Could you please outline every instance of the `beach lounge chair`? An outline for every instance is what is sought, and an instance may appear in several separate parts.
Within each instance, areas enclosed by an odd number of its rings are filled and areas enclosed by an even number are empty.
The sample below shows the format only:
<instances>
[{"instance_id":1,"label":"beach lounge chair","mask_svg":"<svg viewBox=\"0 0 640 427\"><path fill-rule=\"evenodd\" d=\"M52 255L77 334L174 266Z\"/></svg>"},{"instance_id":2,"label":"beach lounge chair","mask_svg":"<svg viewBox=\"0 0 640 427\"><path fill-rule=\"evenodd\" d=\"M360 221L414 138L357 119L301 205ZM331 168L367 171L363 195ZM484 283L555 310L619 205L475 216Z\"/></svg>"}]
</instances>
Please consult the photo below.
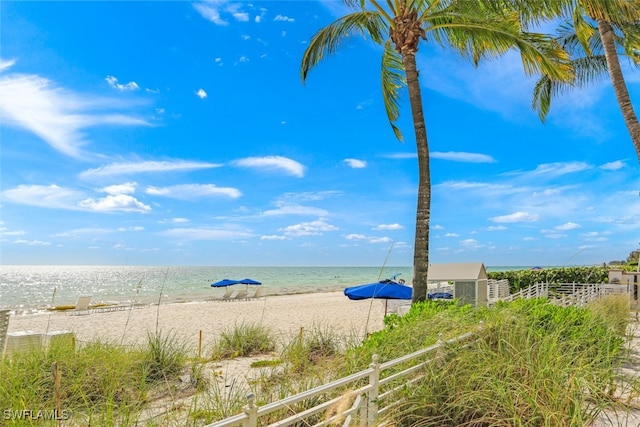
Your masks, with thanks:
<instances>
[{"instance_id":1,"label":"beach lounge chair","mask_svg":"<svg viewBox=\"0 0 640 427\"><path fill-rule=\"evenodd\" d=\"M242 290L238 292L238 294L232 299L235 300L246 300L247 298L247 292L246 290Z\"/></svg>"},{"instance_id":2,"label":"beach lounge chair","mask_svg":"<svg viewBox=\"0 0 640 427\"><path fill-rule=\"evenodd\" d=\"M258 287L253 295L252 295L251 299L258 299L262 297L264 293L264 288L260 287Z\"/></svg>"},{"instance_id":3,"label":"beach lounge chair","mask_svg":"<svg viewBox=\"0 0 640 427\"><path fill-rule=\"evenodd\" d=\"M222 297L221 299L223 300L227 300L231 299L231 297L234 291L232 288L228 287L226 291Z\"/></svg>"},{"instance_id":4,"label":"beach lounge chair","mask_svg":"<svg viewBox=\"0 0 640 427\"><path fill-rule=\"evenodd\" d=\"M80 297L79 297L74 310L72 310L69 314L75 315L84 314L89 314L89 305L91 298L91 296L82 296Z\"/></svg>"}]
</instances>

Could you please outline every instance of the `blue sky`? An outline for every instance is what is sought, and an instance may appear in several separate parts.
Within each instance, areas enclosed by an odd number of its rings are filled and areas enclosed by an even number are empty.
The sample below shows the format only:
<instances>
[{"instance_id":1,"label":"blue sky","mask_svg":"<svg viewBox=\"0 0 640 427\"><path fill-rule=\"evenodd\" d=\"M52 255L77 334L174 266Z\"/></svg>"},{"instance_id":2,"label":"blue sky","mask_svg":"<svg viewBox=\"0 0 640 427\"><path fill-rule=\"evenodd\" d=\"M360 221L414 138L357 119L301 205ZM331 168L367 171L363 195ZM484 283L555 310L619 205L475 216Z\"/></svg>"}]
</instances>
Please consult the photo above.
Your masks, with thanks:
<instances>
[{"instance_id":1,"label":"blue sky","mask_svg":"<svg viewBox=\"0 0 640 427\"><path fill-rule=\"evenodd\" d=\"M341 3L308 1L218 2L1 2L0 67L0 246L1 264L380 266L388 256L388 265L412 265L417 183L417 162L407 99L403 99L400 125L407 141L400 143L394 137L384 114L379 85L380 49L354 36L338 52L312 71L305 86L299 80L300 59L312 34L341 15ZM515 53L475 68L449 52L423 44L418 59L432 160L431 262L481 261L490 266L595 264L623 258L640 244L639 163L607 80L556 99L545 125L530 108L533 80L525 77ZM640 74L622 61L633 100L640 99Z\"/></svg>"}]
</instances>

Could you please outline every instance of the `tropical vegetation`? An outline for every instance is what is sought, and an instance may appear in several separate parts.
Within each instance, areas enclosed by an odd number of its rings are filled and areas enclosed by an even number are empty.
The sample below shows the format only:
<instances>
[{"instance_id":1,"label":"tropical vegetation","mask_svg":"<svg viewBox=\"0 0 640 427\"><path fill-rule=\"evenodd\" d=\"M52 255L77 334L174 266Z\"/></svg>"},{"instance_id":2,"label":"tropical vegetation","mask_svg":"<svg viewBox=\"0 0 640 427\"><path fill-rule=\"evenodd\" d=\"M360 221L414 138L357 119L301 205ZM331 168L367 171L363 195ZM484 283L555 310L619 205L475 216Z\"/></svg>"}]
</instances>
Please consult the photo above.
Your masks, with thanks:
<instances>
[{"instance_id":1,"label":"tropical vegetation","mask_svg":"<svg viewBox=\"0 0 640 427\"><path fill-rule=\"evenodd\" d=\"M429 252L429 232L431 189L429 149L416 56L422 42L439 46L470 60L476 66L483 58L497 58L512 48L520 51L524 69L527 74L543 74L560 81L572 78L572 71L566 52L549 36L524 31L523 22L516 10L507 8L508 3L489 0L466 1L450 0L389 0L383 3L377 0L342 0L351 12L318 31L312 38L302 58L301 75L303 83L307 80L309 72L328 55L334 54L345 39L355 34L364 36L382 47L381 73L383 102L393 131L397 139L402 139L402 133L395 123L399 117L400 90L407 87L413 123L418 162L419 176L414 249L413 302L426 299Z\"/></svg>"},{"instance_id":2,"label":"tropical vegetation","mask_svg":"<svg viewBox=\"0 0 640 427\"><path fill-rule=\"evenodd\" d=\"M620 62L620 54L631 58L630 64L638 66L640 34L640 2L624 0L559 0L549 4L562 19L557 31L556 40L571 56L575 74L574 80L555 80L551 75L544 75L537 84L534 90L533 105L543 120L548 113L553 96L575 87L581 87L605 76L610 77L617 101L640 162L640 124L635 113L623 74Z\"/></svg>"}]
</instances>

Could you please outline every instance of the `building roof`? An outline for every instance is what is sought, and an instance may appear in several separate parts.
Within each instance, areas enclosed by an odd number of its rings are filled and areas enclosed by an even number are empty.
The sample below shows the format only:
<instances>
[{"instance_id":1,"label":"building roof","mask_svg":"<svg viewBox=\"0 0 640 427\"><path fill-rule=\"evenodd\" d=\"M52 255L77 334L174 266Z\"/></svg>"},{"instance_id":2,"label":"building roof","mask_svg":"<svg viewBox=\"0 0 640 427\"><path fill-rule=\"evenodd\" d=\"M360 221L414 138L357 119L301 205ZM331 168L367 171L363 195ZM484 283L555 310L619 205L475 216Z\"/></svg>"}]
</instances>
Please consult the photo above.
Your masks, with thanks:
<instances>
[{"instance_id":1,"label":"building roof","mask_svg":"<svg viewBox=\"0 0 640 427\"><path fill-rule=\"evenodd\" d=\"M462 281L466 280L473 281L480 279L487 279L487 274L483 262L474 262L472 263L456 263L430 264L428 271L428 281Z\"/></svg>"}]
</instances>

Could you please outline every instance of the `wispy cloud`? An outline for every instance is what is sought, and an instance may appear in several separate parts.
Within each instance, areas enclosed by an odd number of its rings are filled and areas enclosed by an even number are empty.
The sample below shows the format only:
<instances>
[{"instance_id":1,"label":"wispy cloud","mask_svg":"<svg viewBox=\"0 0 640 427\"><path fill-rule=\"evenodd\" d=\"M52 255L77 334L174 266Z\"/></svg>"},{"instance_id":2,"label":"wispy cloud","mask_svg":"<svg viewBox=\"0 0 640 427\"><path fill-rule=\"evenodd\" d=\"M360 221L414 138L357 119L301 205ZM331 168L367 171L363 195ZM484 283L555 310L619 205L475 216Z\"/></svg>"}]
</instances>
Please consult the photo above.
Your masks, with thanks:
<instances>
[{"instance_id":1,"label":"wispy cloud","mask_svg":"<svg viewBox=\"0 0 640 427\"><path fill-rule=\"evenodd\" d=\"M120 91L134 91L139 89L139 85L134 81L128 82L130 83L122 84L118 83L118 79L114 76L109 75L105 79L109 86Z\"/></svg>"},{"instance_id":2,"label":"wispy cloud","mask_svg":"<svg viewBox=\"0 0 640 427\"><path fill-rule=\"evenodd\" d=\"M619 170L625 167L626 167L626 163L624 161L619 160L606 163L600 166L600 169L612 171Z\"/></svg>"},{"instance_id":3,"label":"wispy cloud","mask_svg":"<svg viewBox=\"0 0 640 427\"><path fill-rule=\"evenodd\" d=\"M454 161L456 162L477 163L493 163L497 161L491 156L484 154L477 153L459 152L451 152L432 152L430 155L431 158Z\"/></svg>"},{"instance_id":4,"label":"wispy cloud","mask_svg":"<svg viewBox=\"0 0 640 427\"><path fill-rule=\"evenodd\" d=\"M238 189L230 187L218 187L213 184L184 184L165 187L157 187L149 186L146 190L146 194L184 200L188 200L205 197L216 197L223 196L233 198L239 198L242 194Z\"/></svg>"},{"instance_id":5,"label":"wispy cloud","mask_svg":"<svg viewBox=\"0 0 640 427\"><path fill-rule=\"evenodd\" d=\"M282 230L286 236L297 237L301 236L320 235L327 231L335 231L339 228L333 225L332 225L321 219L315 221L309 222L305 222L293 225L286 227Z\"/></svg>"},{"instance_id":6,"label":"wispy cloud","mask_svg":"<svg viewBox=\"0 0 640 427\"><path fill-rule=\"evenodd\" d=\"M278 15L275 16L273 20L275 21L290 22L295 22L295 19L287 16L278 14Z\"/></svg>"},{"instance_id":7,"label":"wispy cloud","mask_svg":"<svg viewBox=\"0 0 640 427\"><path fill-rule=\"evenodd\" d=\"M240 3L234 3L223 0L214 0L210 1L196 3L192 4L202 17L218 25L224 26L229 25L229 21L221 16L227 15L239 22L247 22L249 19L249 13L241 9L245 6Z\"/></svg>"},{"instance_id":8,"label":"wispy cloud","mask_svg":"<svg viewBox=\"0 0 640 427\"><path fill-rule=\"evenodd\" d=\"M2 73L0 77L0 124L9 125L27 130L37 135L54 149L67 156L78 158L86 157L87 153L83 152L82 148L91 142L83 132L83 129L97 125L136 126L148 126L149 122L137 117L116 112L127 108L123 101L90 95L82 95L70 90L59 87L49 80L38 75L12 74ZM12 65L13 61L2 62L4 72ZM92 111L100 109L100 113ZM103 113L110 110L113 112Z\"/></svg>"},{"instance_id":9,"label":"wispy cloud","mask_svg":"<svg viewBox=\"0 0 640 427\"><path fill-rule=\"evenodd\" d=\"M567 222L567 223L554 227L555 230L564 231L572 230L581 228L582 227L578 224L573 222Z\"/></svg>"},{"instance_id":10,"label":"wispy cloud","mask_svg":"<svg viewBox=\"0 0 640 427\"><path fill-rule=\"evenodd\" d=\"M280 170L286 173L300 178L304 176L304 166L300 163L292 159L280 156L267 156L263 157L250 157L237 160L232 162L235 166L268 170Z\"/></svg>"},{"instance_id":11,"label":"wispy cloud","mask_svg":"<svg viewBox=\"0 0 640 427\"><path fill-rule=\"evenodd\" d=\"M84 179L96 177L112 176L145 173L151 173L177 171L207 169L224 166L221 164L176 160L174 161L156 161L128 162L114 163L104 166L84 171L79 176Z\"/></svg>"},{"instance_id":12,"label":"wispy cloud","mask_svg":"<svg viewBox=\"0 0 640 427\"><path fill-rule=\"evenodd\" d=\"M413 152L409 153L410 152L401 152L397 153L391 153L383 155L382 157L386 158L395 159L412 159L417 158L417 153Z\"/></svg>"},{"instance_id":13,"label":"wispy cloud","mask_svg":"<svg viewBox=\"0 0 640 427\"><path fill-rule=\"evenodd\" d=\"M393 223L391 224L380 224L373 228L373 230L401 230L405 228L401 225L397 223Z\"/></svg>"},{"instance_id":14,"label":"wispy cloud","mask_svg":"<svg viewBox=\"0 0 640 427\"><path fill-rule=\"evenodd\" d=\"M490 218L491 221L499 223L505 223L526 222L535 222L539 220L539 215L535 214L531 214L527 212L516 212L511 214L493 217L494 218Z\"/></svg>"},{"instance_id":15,"label":"wispy cloud","mask_svg":"<svg viewBox=\"0 0 640 427\"><path fill-rule=\"evenodd\" d=\"M285 205L275 209L263 211L263 216L274 216L297 215L301 215L318 216L323 217L328 215L328 211L320 208L306 206L296 205Z\"/></svg>"},{"instance_id":16,"label":"wispy cloud","mask_svg":"<svg viewBox=\"0 0 640 427\"><path fill-rule=\"evenodd\" d=\"M345 239L350 240L363 240L367 238L365 235L353 233L345 236Z\"/></svg>"},{"instance_id":17,"label":"wispy cloud","mask_svg":"<svg viewBox=\"0 0 640 427\"><path fill-rule=\"evenodd\" d=\"M586 163L582 162L554 162L556 163L539 164L534 171L516 172L512 173L528 179L537 178L552 178L583 171L591 169L592 167Z\"/></svg>"},{"instance_id":18,"label":"wispy cloud","mask_svg":"<svg viewBox=\"0 0 640 427\"><path fill-rule=\"evenodd\" d=\"M348 166L355 169L362 168L366 168L367 164L367 162L363 160L355 159L351 158L347 158L342 161L348 165L346 166Z\"/></svg>"},{"instance_id":19,"label":"wispy cloud","mask_svg":"<svg viewBox=\"0 0 640 427\"><path fill-rule=\"evenodd\" d=\"M251 231L244 229L239 229L231 227L232 228L174 228L158 233L162 236L183 240L191 241L206 240L228 240L249 238L255 236Z\"/></svg>"},{"instance_id":20,"label":"wispy cloud","mask_svg":"<svg viewBox=\"0 0 640 427\"><path fill-rule=\"evenodd\" d=\"M112 212L116 211L125 212L137 212L142 213L149 212L151 208L133 197L125 194L113 195L109 195L103 198L87 198L86 195L78 191L65 188L55 185L46 186L38 185L22 185L12 189L6 190L0 193L2 199L8 201L18 204L54 209L74 210L100 212Z\"/></svg>"}]
</instances>

